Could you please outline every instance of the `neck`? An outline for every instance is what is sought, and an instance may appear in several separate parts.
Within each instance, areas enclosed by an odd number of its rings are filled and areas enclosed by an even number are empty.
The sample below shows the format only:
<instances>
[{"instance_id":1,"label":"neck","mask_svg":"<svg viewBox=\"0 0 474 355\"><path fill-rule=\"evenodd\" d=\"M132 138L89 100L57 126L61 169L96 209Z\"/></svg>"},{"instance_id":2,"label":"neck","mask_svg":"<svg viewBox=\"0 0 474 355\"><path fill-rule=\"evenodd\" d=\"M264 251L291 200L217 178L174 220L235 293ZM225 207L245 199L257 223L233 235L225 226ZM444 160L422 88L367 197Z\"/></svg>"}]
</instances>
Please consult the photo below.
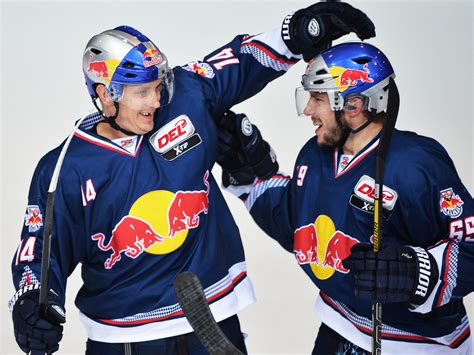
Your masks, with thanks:
<instances>
[{"instance_id":1,"label":"neck","mask_svg":"<svg viewBox=\"0 0 474 355\"><path fill-rule=\"evenodd\" d=\"M115 129L105 122L100 122L97 126L97 134L110 140L129 137L128 136L128 135L123 132L120 131Z\"/></svg>"},{"instance_id":2,"label":"neck","mask_svg":"<svg viewBox=\"0 0 474 355\"><path fill-rule=\"evenodd\" d=\"M350 134L343 147L343 153L346 154L355 155L362 149L371 141L374 139L381 130L383 126L383 121L377 121L370 124L365 128L359 132L352 134Z\"/></svg>"}]
</instances>

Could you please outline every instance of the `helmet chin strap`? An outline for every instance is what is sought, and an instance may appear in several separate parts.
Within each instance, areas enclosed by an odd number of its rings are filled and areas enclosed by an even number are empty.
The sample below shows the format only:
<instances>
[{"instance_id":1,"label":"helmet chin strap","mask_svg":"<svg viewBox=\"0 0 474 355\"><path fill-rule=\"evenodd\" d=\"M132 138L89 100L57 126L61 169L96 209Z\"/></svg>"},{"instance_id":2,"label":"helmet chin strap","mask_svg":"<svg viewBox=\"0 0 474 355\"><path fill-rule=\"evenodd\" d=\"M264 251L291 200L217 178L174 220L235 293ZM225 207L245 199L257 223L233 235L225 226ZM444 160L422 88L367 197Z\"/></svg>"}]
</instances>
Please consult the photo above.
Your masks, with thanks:
<instances>
[{"instance_id":1,"label":"helmet chin strap","mask_svg":"<svg viewBox=\"0 0 474 355\"><path fill-rule=\"evenodd\" d=\"M341 114L342 116L342 111L335 111L335 116L336 122L343 132L341 138L338 143L337 146L339 147L343 147L348 138L350 134L354 134L359 132L366 128L367 126L375 120L376 115L373 111L368 113L369 117L368 117L367 121L360 126L354 129L352 129L346 126L342 123Z\"/></svg>"},{"instance_id":2,"label":"helmet chin strap","mask_svg":"<svg viewBox=\"0 0 474 355\"><path fill-rule=\"evenodd\" d=\"M93 98L92 100L94 105L98 111L102 116L103 117L105 122L109 124L114 129L124 133L129 136L131 136L140 135L136 133L122 128L117 124L116 119L118 117L119 111L119 103L114 101L114 106L116 110L114 115L112 116L105 116L105 115L102 110L98 107L96 100Z\"/></svg>"}]
</instances>

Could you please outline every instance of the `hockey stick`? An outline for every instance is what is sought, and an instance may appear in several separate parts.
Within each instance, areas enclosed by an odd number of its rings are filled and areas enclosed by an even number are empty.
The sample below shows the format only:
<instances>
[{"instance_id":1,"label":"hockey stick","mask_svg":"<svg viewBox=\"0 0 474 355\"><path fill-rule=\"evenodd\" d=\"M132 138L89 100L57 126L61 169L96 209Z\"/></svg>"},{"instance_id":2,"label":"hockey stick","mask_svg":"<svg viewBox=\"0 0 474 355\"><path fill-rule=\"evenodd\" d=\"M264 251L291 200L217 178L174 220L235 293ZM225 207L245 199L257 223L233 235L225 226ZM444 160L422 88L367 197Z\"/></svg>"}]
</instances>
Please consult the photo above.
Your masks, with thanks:
<instances>
[{"instance_id":1,"label":"hockey stick","mask_svg":"<svg viewBox=\"0 0 474 355\"><path fill-rule=\"evenodd\" d=\"M195 274L190 272L180 273L174 282L174 288L176 295L184 314L192 327L197 337L208 352L212 355L223 354L234 355L243 354L230 341L222 331L216 322L211 312L201 284L199 280Z\"/></svg>"},{"instance_id":2,"label":"hockey stick","mask_svg":"<svg viewBox=\"0 0 474 355\"><path fill-rule=\"evenodd\" d=\"M373 249L376 253L380 250L382 235L382 212L383 205L382 201L383 195L384 169L385 160L397 118L399 109L399 93L396 85L394 79L390 76L388 88L389 91L387 107L383 131L379 143L378 152L376 158L376 169L374 199L374 220L373 243ZM381 354L381 339L382 317L382 304L375 301L372 305L372 354L378 355Z\"/></svg>"},{"instance_id":3,"label":"hockey stick","mask_svg":"<svg viewBox=\"0 0 474 355\"><path fill-rule=\"evenodd\" d=\"M39 297L39 312L43 317L46 316L48 302L47 302L50 262L51 240L52 236L53 216L55 193L61 168L66 152L75 133L86 117L93 113L95 111L90 111L79 119L64 144L57 161L55 167L50 183L47 195L46 210L43 238L43 242L41 264L40 288Z\"/></svg>"}]
</instances>

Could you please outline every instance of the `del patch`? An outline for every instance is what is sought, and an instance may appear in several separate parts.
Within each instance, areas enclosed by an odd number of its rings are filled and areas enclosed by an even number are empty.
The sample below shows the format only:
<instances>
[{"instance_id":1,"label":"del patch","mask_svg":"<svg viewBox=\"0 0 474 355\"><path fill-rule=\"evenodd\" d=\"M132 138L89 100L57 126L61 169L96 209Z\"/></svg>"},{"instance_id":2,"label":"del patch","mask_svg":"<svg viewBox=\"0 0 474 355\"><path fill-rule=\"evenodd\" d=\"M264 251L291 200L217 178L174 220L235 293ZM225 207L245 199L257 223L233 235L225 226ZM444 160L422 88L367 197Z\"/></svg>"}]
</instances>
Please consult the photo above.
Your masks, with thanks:
<instances>
[{"instance_id":1,"label":"del patch","mask_svg":"<svg viewBox=\"0 0 474 355\"><path fill-rule=\"evenodd\" d=\"M465 203L461 200L460 196L455 193L452 188L448 188L440 191L440 210L443 214L452 218L457 218L462 214L463 210L462 205Z\"/></svg>"},{"instance_id":2,"label":"del patch","mask_svg":"<svg viewBox=\"0 0 474 355\"><path fill-rule=\"evenodd\" d=\"M201 138L198 133L195 133L195 129L189 117L185 115L180 115L164 126L156 132L150 137L150 142L153 148L165 159L171 161L187 152L202 142Z\"/></svg>"},{"instance_id":3,"label":"del patch","mask_svg":"<svg viewBox=\"0 0 474 355\"><path fill-rule=\"evenodd\" d=\"M35 205L28 205L26 210L25 221L25 226L27 226L29 232L35 232L39 230L43 225L43 219L39 206Z\"/></svg>"},{"instance_id":4,"label":"del patch","mask_svg":"<svg viewBox=\"0 0 474 355\"><path fill-rule=\"evenodd\" d=\"M354 192L349 199L349 203L353 206L365 212L372 214L374 213L375 185L374 179L367 175L363 175L358 182L354 188ZM382 206L384 210L384 215L388 215L385 213L392 211L395 206L398 196L396 191L384 185L382 195Z\"/></svg>"},{"instance_id":5,"label":"del patch","mask_svg":"<svg viewBox=\"0 0 474 355\"><path fill-rule=\"evenodd\" d=\"M204 62L197 61L193 61L182 67L185 69L185 70L199 74L200 76L212 79L215 75L214 71L210 65Z\"/></svg>"}]
</instances>

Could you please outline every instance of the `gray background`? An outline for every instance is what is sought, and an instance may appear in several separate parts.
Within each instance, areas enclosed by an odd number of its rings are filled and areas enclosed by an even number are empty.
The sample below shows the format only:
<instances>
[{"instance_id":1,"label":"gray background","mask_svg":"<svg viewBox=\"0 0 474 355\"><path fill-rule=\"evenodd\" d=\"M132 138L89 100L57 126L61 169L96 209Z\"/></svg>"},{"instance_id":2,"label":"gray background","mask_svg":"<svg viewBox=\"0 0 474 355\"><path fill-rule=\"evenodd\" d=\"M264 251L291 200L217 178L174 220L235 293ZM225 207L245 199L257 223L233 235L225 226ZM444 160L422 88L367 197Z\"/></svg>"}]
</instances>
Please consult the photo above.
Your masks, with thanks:
<instances>
[{"instance_id":1,"label":"gray background","mask_svg":"<svg viewBox=\"0 0 474 355\"><path fill-rule=\"evenodd\" d=\"M10 316L6 309L6 302L14 292L8 266L17 246L26 204L29 182L36 164L42 155L60 143L70 130L75 119L91 107L81 71L82 52L87 41L94 34L121 24L129 24L144 32L166 53L172 65L182 64L202 56L233 38L237 33L257 33L277 27L288 12L309 5L311 1L216 1L212 2L186 1L123 2L119 1L84 2L17 2L1 2L2 55L1 60L2 93L1 98L1 224L2 228L1 297L1 353L20 354L14 340ZM350 1L366 12L376 24L378 37L371 41L385 52L394 66L401 95L401 105L398 127L434 137L442 143L450 153L465 184L472 194L474 190L473 172L472 45L473 2L466 1ZM242 328L248 335L248 348L251 353L309 353L320 321L313 313L313 304L317 294L315 287L298 267L293 256L285 252L256 227L239 201L226 194L242 234L247 255L249 273L255 285L258 302L241 313ZM261 94L236 107L245 113L258 125L277 152L282 169L291 172L298 151L314 131L311 122L296 118L293 95L305 66L300 62L284 77L271 84ZM69 281L67 299L68 320L60 353L84 353L85 333L78 319L73 299L81 284L79 267ZM467 304L472 320L474 313L471 294ZM220 172L217 167L213 172L219 177Z\"/></svg>"}]
</instances>

